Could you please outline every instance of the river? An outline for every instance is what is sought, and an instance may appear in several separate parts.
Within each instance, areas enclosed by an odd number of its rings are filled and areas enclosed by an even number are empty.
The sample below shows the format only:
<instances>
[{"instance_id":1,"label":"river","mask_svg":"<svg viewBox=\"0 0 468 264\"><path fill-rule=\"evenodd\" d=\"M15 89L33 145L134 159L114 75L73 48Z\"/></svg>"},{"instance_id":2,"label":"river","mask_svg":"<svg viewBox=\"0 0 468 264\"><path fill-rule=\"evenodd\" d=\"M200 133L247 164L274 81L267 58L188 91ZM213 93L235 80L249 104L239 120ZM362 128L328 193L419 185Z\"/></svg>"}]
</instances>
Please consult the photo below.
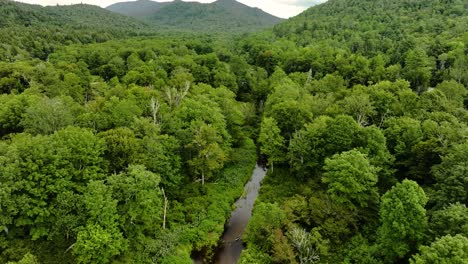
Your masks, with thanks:
<instances>
[{"instance_id":1,"label":"river","mask_svg":"<svg viewBox=\"0 0 468 264\"><path fill-rule=\"evenodd\" d=\"M252 215L252 212L255 201L259 193L261 182L266 175L266 171L263 166L257 164L253 172L252 179L244 186L244 195L237 200L235 204L235 210L231 213L231 217L225 226L225 230L217 250L216 251L213 263L220 264L236 264L238 261L244 246L241 239L247 225ZM194 260L194 263L199 264L203 263L201 260Z\"/></svg>"}]
</instances>

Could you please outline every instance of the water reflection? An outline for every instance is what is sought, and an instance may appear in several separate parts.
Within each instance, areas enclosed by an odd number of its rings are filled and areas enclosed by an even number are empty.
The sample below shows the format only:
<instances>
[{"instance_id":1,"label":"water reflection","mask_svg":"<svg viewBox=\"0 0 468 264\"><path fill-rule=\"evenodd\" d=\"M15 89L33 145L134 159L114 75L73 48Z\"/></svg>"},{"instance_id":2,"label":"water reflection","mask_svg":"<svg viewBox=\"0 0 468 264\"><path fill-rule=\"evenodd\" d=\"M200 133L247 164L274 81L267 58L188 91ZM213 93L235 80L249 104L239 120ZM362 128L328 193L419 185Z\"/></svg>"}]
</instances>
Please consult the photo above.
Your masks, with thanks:
<instances>
[{"instance_id":1,"label":"water reflection","mask_svg":"<svg viewBox=\"0 0 468 264\"><path fill-rule=\"evenodd\" d=\"M219 264L236 264L243 249L243 245L241 239L245 229L252 215L252 210L256 199L259 193L260 185L266 174L266 171L263 166L257 165L253 173L251 180L244 186L244 195L235 203L236 209L232 212L231 217L225 228L225 232L222 238L220 246L216 253L214 263Z\"/></svg>"}]
</instances>

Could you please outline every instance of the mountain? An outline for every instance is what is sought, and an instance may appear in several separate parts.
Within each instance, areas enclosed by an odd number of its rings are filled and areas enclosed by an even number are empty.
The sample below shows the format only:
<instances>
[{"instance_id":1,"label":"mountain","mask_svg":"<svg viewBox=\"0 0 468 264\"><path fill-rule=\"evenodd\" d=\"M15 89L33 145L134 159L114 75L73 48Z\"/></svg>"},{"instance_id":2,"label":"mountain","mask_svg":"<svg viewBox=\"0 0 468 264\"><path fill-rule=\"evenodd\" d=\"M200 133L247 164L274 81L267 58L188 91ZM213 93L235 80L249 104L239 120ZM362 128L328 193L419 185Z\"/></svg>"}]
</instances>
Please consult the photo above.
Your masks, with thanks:
<instances>
[{"instance_id":1,"label":"mountain","mask_svg":"<svg viewBox=\"0 0 468 264\"><path fill-rule=\"evenodd\" d=\"M381 48L386 49L393 41L402 44L406 41L413 42L414 38L425 37L440 37L441 32L455 36L460 33L464 33L468 27L468 2L464 0L341 0L330 0L325 3L310 8L299 15L275 26L274 31L279 38L285 37L304 45L320 40L332 40L350 45L355 50ZM369 39L379 39L378 42L370 43Z\"/></svg>"},{"instance_id":2,"label":"mountain","mask_svg":"<svg viewBox=\"0 0 468 264\"><path fill-rule=\"evenodd\" d=\"M219 0L212 3L206 4L195 2L185 2L178 0L171 2L157 2L146 0L140 0L135 2L128 2L118 3L107 7L108 10L133 17L145 22L162 27L167 27L174 29L187 31L210 32L249 32L271 27L283 20L257 8L253 8L233 0Z\"/></svg>"},{"instance_id":3,"label":"mountain","mask_svg":"<svg viewBox=\"0 0 468 264\"><path fill-rule=\"evenodd\" d=\"M81 28L86 27L96 29L124 29L128 28L136 31L140 30L149 29L148 25L135 19L106 10L97 6L81 4L62 6L50 6L44 7L37 5L33 5L16 2L8 0L0 0L0 23L0 27L17 26L46 26L50 25L59 26L68 26L74 28Z\"/></svg>"},{"instance_id":4,"label":"mountain","mask_svg":"<svg viewBox=\"0 0 468 264\"><path fill-rule=\"evenodd\" d=\"M158 2L147 0L137 0L139 1L120 2L106 7L107 10L117 13L129 16L138 18L147 16L152 14L156 12L163 7L167 5L171 4L171 2Z\"/></svg>"},{"instance_id":5,"label":"mountain","mask_svg":"<svg viewBox=\"0 0 468 264\"><path fill-rule=\"evenodd\" d=\"M133 36L153 34L155 29L140 21L133 18L112 12L96 6L79 4L77 5L44 7L37 5L26 4L8 0L0 0L0 56L10 61L27 59L31 57L43 59L47 59L48 55L54 51L56 47L66 44L80 43L81 44L103 42L111 39L122 38Z\"/></svg>"}]
</instances>

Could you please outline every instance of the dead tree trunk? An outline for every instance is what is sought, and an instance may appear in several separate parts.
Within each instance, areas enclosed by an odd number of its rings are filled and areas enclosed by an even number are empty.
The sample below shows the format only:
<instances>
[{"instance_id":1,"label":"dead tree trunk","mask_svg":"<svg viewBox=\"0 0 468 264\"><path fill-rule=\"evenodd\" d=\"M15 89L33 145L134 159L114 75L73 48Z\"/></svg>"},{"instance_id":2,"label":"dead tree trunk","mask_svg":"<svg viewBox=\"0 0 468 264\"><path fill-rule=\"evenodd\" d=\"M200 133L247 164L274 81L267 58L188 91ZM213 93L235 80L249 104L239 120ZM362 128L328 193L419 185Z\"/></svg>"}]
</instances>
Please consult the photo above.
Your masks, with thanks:
<instances>
[{"instance_id":1,"label":"dead tree trunk","mask_svg":"<svg viewBox=\"0 0 468 264\"><path fill-rule=\"evenodd\" d=\"M164 188L161 188L164 199L164 206L163 223L163 229L167 228L166 227L166 216L167 212L168 200L165 194Z\"/></svg>"}]
</instances>

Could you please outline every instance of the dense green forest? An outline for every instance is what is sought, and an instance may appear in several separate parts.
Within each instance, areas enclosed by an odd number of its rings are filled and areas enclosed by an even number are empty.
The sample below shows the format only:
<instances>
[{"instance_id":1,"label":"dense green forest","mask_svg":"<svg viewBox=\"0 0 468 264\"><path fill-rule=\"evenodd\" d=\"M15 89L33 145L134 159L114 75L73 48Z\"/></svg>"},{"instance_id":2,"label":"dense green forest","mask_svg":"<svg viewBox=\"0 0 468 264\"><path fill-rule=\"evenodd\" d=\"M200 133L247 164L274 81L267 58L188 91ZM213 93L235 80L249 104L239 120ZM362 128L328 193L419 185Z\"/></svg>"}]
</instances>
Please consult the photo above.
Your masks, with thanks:
<instances>
[{"instance_id":1,"label":"dense green forest","mask_svg":"<svg viewBox=\"0 0 468 264\"><path fill-rule=\"evenodd\" d=\"M73 44L80 44L99 43L118 38L121 39L138 36L155 35L155 30L148 25L135 19L111 12L95 6L87 5L60 6L44 7L19 3L8 0L0 0L0 61L11 62L33 58L38 58L42 60L47 60L49 54L53 53L57 47Z\"/></svg>"},{"instance_id":2,"label":"dense green forest","mask_svg":"<svg viewBox=\"0 0 468 264\"><path fill-rule=\"evenodd\" d=\"M468 263L468 60L468 0L330 0L267 30L246 35L205 35L163 33L139 21L92 6L41 7L0 0L0 263L19 264L83 263L192 263L193 252L203 255L206 263L211 263L235 200L243 195L243 186L248 181L258 157L266 157L268 169L252 217L242 238L245 246L239 262L247 264L314 263Z\"/></svg>"}]
</instances>

